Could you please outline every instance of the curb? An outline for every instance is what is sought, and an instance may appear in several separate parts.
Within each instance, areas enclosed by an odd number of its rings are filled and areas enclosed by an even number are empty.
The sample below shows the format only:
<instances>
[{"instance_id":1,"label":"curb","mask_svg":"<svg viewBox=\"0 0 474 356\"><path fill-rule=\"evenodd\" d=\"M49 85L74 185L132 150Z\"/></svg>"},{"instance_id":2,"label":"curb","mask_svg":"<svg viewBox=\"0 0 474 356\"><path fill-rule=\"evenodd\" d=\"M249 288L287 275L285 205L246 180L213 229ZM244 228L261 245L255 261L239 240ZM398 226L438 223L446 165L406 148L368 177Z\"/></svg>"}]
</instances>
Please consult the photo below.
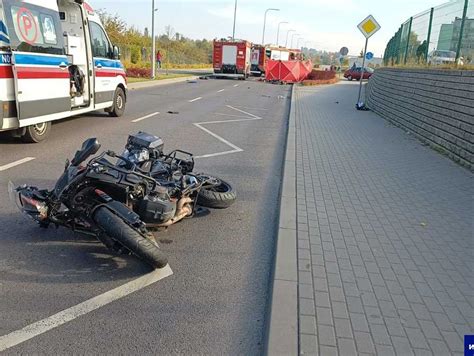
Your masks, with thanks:
<instances>
[{"instance_id":1,"label":"curb","mask_svg":"<svg viewBox=\"0 0 474 356\"><path fill-rule=\"evenodd\" d=\"M296 86L293 85L292 91L289 123L281 198L278 234L270 305L270 312L267 336L266 350L265 354L270 356L277 355L298 355L298 284L297 256L296 183L296 104Z\"/></svg>"},{"instance_id":2,"label":"curb","mask_svg":"<svg viewBox=\"0 0 474 356\"><path fill-rule=\"evenodd\" d=\"M195 80L199 79L199 76L185 76L187 77L183 77L168 79L158 80L152 81L148 81L132 83L128 84L128 89L130 90L134 90L147 88L172 84L176 83L185 82L189 80Z\"/></svg>"}]
</instances>

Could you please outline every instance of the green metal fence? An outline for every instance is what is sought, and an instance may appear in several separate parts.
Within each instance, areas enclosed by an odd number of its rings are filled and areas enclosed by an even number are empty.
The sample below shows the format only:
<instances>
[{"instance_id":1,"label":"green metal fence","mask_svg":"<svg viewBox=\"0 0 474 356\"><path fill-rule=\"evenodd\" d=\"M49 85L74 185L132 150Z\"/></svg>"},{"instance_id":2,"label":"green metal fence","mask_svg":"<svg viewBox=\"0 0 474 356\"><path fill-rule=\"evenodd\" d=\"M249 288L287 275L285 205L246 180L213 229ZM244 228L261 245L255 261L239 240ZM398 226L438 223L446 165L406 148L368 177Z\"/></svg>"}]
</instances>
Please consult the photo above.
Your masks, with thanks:
<instances>
[{"instance_id":1,"label":"green metal fence","mask_svg":"<svg viewBox=\"0 0 474 356\"><path fill-rule=\"evenodd\" d=\"M431 9L412 17L402 24L400 28L387 45L384 56L384 65L411 64L466 64L474 65L474 0L455 0Z\"/></svg>"}]
</instances>

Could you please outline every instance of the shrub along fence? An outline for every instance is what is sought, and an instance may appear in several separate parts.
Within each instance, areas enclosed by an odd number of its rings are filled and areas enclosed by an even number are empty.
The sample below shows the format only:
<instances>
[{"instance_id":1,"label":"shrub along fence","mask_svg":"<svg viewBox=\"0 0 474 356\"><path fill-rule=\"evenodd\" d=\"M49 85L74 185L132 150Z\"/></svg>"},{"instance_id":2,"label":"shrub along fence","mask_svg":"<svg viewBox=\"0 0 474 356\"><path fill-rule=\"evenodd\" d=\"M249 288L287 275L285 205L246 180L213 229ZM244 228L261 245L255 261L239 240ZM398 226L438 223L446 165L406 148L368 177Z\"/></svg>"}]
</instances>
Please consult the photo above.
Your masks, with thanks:
<instances>
[{"instance_id":1,"label":"shrub along fence","mask_svg":"<svg viewBox=\"0 0 474 356\"><path fill-rule=\"evenodd\" d=\"M384 68L376 70L369 81L366 93L366 100L369 108L394 124L412 133L419 139L458 162L474 171L474 71L450 70Z\"/></svg>"}]
</instances>

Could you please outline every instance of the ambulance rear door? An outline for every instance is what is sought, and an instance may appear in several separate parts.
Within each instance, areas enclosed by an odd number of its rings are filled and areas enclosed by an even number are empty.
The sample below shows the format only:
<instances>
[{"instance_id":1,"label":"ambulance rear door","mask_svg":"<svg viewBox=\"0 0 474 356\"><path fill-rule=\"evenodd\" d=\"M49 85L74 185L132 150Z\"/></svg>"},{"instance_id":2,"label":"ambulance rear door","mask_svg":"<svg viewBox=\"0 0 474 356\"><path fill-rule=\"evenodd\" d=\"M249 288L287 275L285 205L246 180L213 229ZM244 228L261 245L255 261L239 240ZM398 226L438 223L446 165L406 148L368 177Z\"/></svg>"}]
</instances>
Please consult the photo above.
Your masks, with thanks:
<instances>
[{"instance_id":1,"label":"ambulance rear door","mask_svg":"<svg viewBox=\"0 0 474 356\"><path fill-rule=\"evenodd\" d=\"M43 121L50 121L55 118L47 116L71 111L70 84L70 77L68 67L68 59L65 54L63 37L57 5L56 1L20 1L4 0L4 11L11 42L13 71L14 76L18 116L20 120L20 126L32 125Z\"/></svg>"}]
</instances>

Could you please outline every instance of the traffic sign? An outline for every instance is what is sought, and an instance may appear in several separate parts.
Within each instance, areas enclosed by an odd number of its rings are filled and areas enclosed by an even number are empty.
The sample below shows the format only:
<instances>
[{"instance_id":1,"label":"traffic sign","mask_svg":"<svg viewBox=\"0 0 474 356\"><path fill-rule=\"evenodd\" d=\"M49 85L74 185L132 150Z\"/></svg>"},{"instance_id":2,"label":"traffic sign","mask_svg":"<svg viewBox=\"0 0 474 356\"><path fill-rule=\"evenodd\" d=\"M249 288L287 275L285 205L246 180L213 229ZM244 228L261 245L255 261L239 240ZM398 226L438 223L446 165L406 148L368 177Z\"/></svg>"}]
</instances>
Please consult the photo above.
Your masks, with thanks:
<instances>
[{"instance_id":1,"label":"traffic sign","mask_svg":"<svg viewBox=\"0 0 474 356\"><path fill-rule=\"evenodd\" d=\"M367 52L366 55L366 59L369 60L373 59L374 55L372 52Z\"/></svg>"},{"instance_id":2,"label":"traffic sign","mask_svg":"<svg viewBox=\"0 0 474 356\"><path fill-rule=\"evenodd\" d=\"M362 21L358 26L359 29L362 33L367 39L369 38L378 31L379 31L381 27L379 24L372 15L370 15Z\"/></svg>"},{"instance_id":3,"label":"traffic sign","mask_svg":"<svg viewBox=\"0 0 474 356\"><path fill-rule=\"evenodd\" d=\"M349 49L346 47L342 47L340 50L340 54L343 56L345 56L349 53Z\"/></svg>"}]
</instances>

